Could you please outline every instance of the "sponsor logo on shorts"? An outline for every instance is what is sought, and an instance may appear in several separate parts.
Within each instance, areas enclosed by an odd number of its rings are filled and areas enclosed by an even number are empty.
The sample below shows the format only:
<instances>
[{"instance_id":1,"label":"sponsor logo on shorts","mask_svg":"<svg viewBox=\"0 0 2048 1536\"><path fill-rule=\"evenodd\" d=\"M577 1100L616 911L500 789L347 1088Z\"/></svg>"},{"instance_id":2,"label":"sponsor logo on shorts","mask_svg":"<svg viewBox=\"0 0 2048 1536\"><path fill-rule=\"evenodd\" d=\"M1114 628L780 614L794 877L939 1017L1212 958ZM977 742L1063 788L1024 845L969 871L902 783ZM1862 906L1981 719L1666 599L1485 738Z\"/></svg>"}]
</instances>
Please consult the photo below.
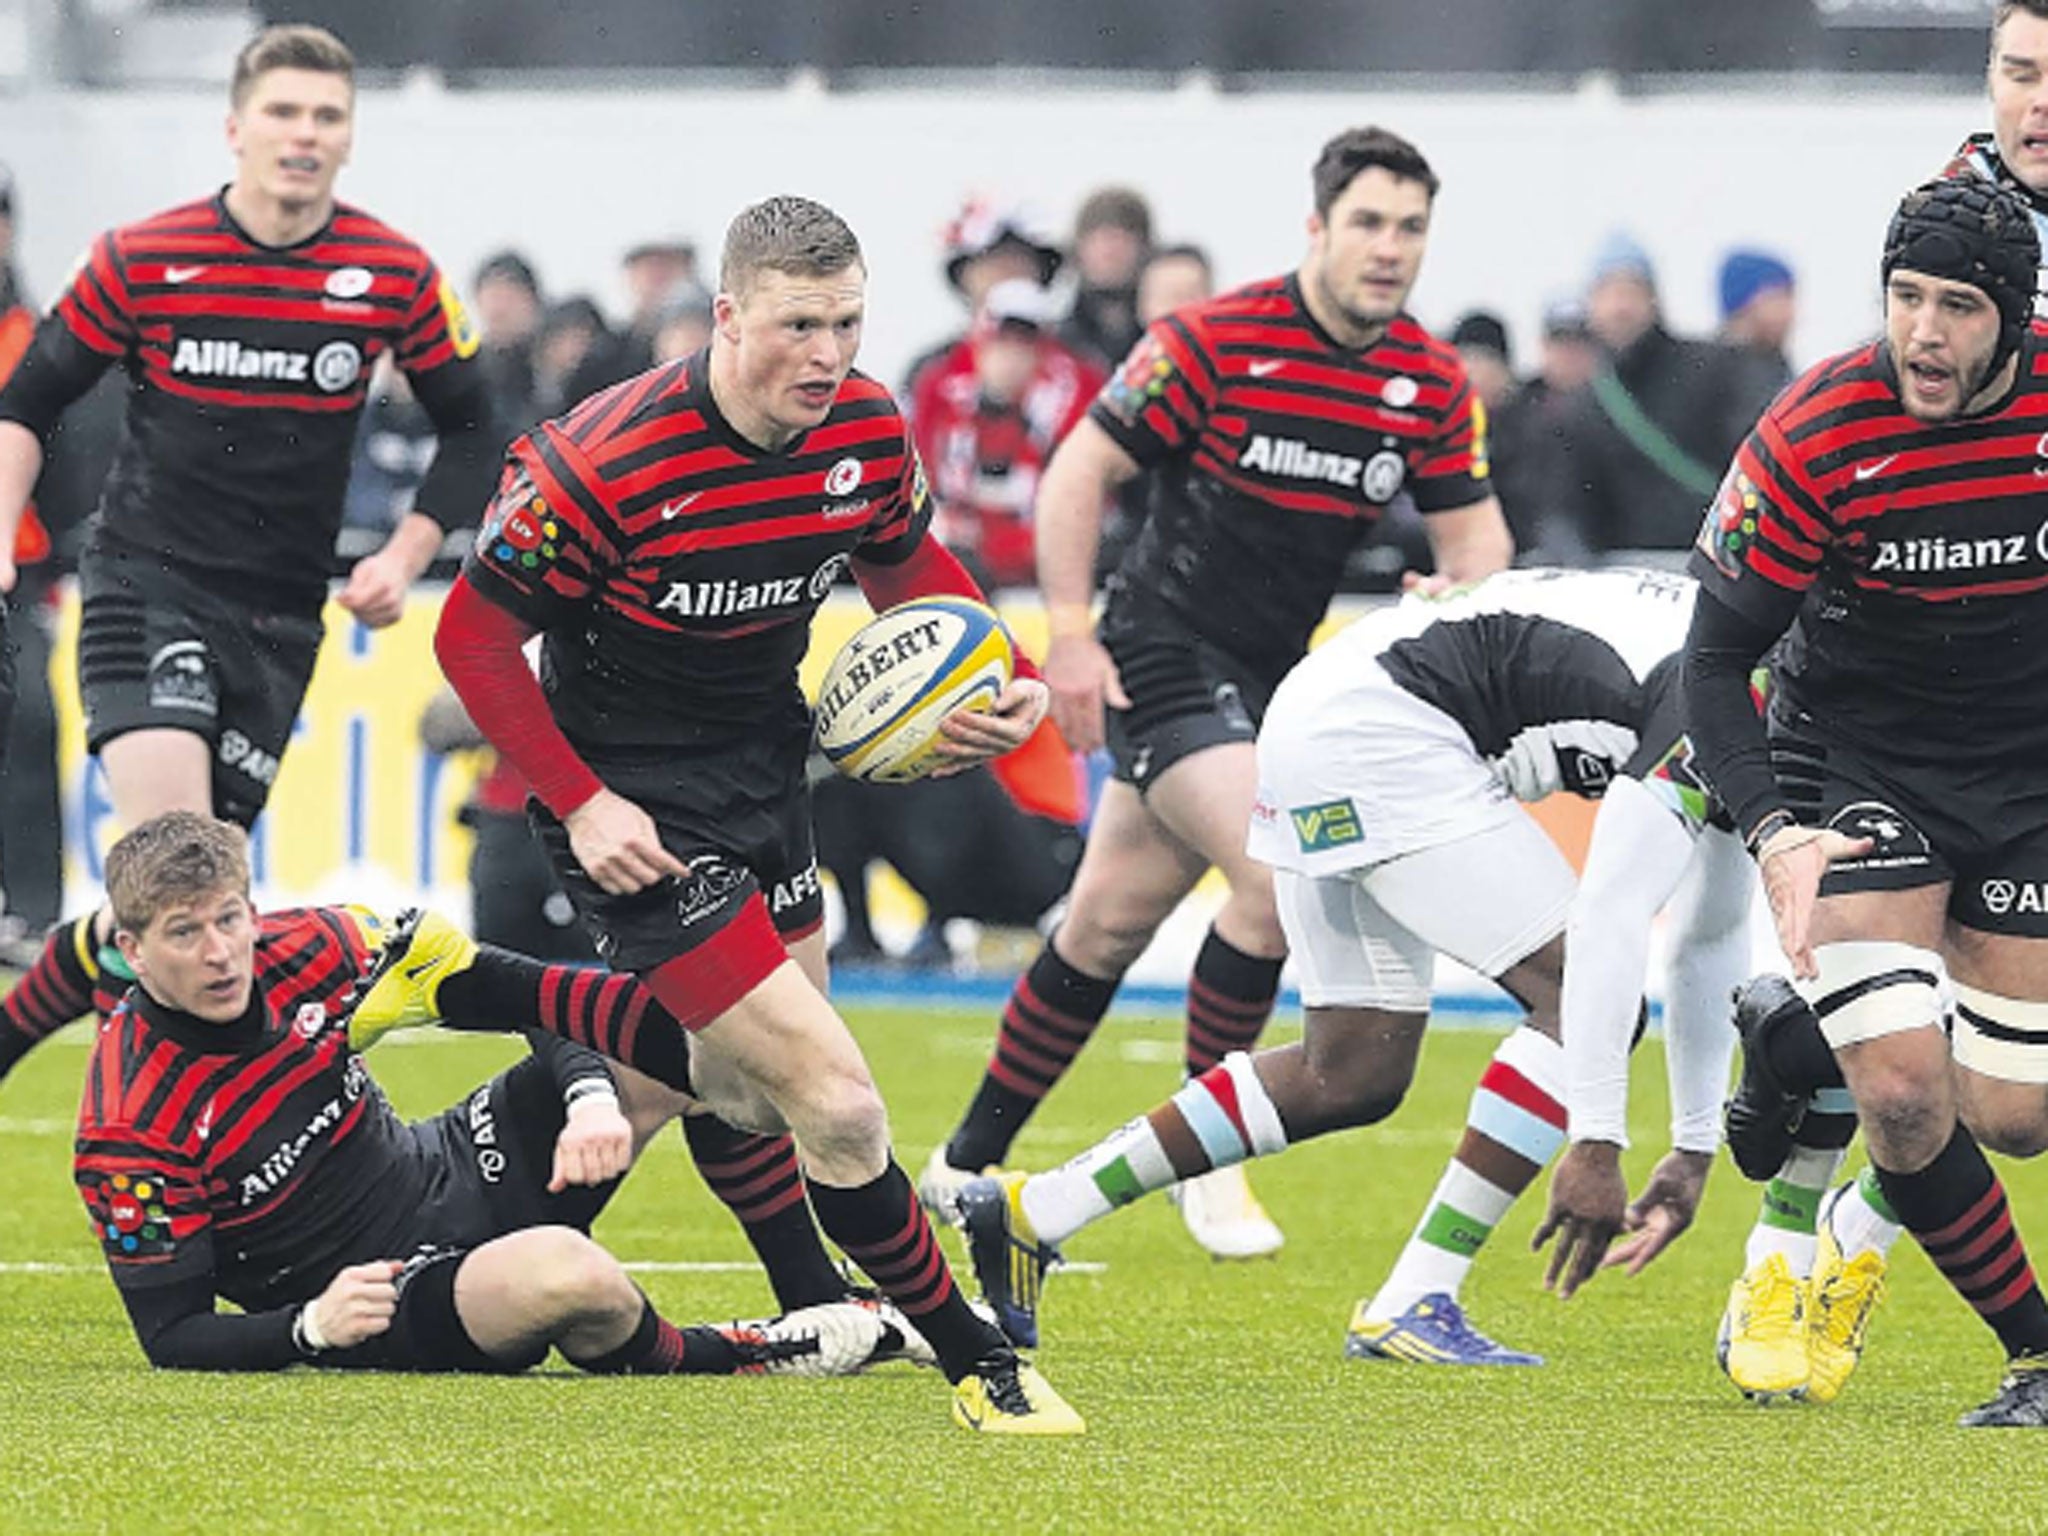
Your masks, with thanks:
<instances>
[{"instance_id":1,"label":"sponsor logo on shorts","mask_svg":"<svg viewBox=\"0 0 2048 1536\"><path fill-rule=\"evenodd\" d=\"M1835 869L1881 869L1921 867L1931 863L1931 851L1925 835L1894 807L1878 801L1860 801L1844 806L1829 819L1828 827L1850 837L1871 839L1871 851L1859 857L1836 861Z\"/></svg>"},{"instance_id":2,"label":"sponsor logo on shorts","mask_svg":"<svg viewBox=\"0 0 2048 1536\"><path fill-rule=\"evenodd\" d=\"M1345 798L1316 805L1289 809L1289 817L1301 850L1305 853L1322 851L1363 840L1363 833L1353 801Z\"/></svg>"},{"instance_id":3,"label":"sponsor logo on shorts","mask_svg":"<svg viewBox=\"0 0 2048 1536\"><path fill-rule=\"evenodd\" d=\"M729 895L743 885L746 877L744 872L716 854L699 855L689 862L688 873L677 881L676 913L680 925L687 928L721 911Z\"/></svg>"},{"instance_id":4,"label":"sponsor logo on shorts","mask_svg":"<svg viewBox=\"0 0 2048 1536\"><path fill-rule=\"evenodd\" d=\"M1216 711L1226 725L1235 732L1248 736L1256 735L1256 724L1243 700L1241 688L1235 682L1225 681L1214 686L1212 697Z\"/></svg>"},{"instance_id":5,"label":"sponsor logo on shorts","mask_svg":"<svg viewBox=\"0 0 2048 1536\"><path fill-rule=\"evenodd\" d=\"M208 667L205 646L198 640L180 640L160 648L150 661L148 669L149 705L155 709L187 710L210 715L217 710L217 696Z\"/></svg>"},{"instance_id":6,"label":"sponsor logo on shorts","mask_svg":"<svg viewBox=\"0 0 2048 1536\"><path fill-rule=\"evenodd\" d=\"M502 1177L506 1162L505 1155L498 1145L497 1127L490 1103L491 1086L487 1084L475 1090L468 1103L468 1122L478 1170L485 1182L495 1184Z\"/></svg>"},{"instance_id":7,"label":"sponsor logo on shorts","mask_svg":"<svg viewBox=\"0 0 2048 1536\"><path fill-rule=\"evenodd\" d=\"M239 730L229 729L222 732L216 754L222 764L265 786L273 785L279 768L278 756L259 748Z\"/></svg>"},{"instance_id":8,"label":"sponsor logo on shorts","mask_svg":"<svg viewBox=\"0 0 2048 1536\"><path fill-rule=\"evenodd\" d=\"M1980 893L1983 906L1991 915L2026 914L2037 915L2048 914L2048 882L2018 881L2002 878L1992 878L1982 882Z\"/></svg>"},{"instance_id":9,"label":"sponsor logo on shorts","mask_svg":"<svg viewBox=\"0 0 2048 1536\"><path fill-rule=\"evenodd\" d=\"M815 860L805 869L787 879L775 883L770 894L770 914L779 916L820 895L821 891L818 869Z\"/></svg>"}]
</instances>

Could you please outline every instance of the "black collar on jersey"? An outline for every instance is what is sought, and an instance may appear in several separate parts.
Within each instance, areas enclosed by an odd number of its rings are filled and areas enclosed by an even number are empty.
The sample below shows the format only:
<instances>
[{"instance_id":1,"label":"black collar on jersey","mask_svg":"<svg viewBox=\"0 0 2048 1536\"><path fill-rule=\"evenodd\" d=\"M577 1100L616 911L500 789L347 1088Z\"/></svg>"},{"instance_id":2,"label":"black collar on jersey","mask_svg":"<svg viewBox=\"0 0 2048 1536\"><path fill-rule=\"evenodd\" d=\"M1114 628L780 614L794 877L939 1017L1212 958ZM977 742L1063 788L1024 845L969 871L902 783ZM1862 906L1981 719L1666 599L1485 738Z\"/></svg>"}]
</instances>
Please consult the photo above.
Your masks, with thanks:
<instances>
[{"instance_id":1,"label":"black collar on jersey","mask_svg":"<svg viewBox=\"0 0 2048 1536\"><path fill-rule=\"evenodd\" d=\"M689 382L687 398L700 410L710 431L737 452L751 459L792 458L800 452L809 435L808 429L779 450L766 447L746 437L733 426L717 405L711 385L710 368L711 344L707 344L686 360Z\"/></svg>"},{"instance_id":2,"label":"black collar on jersey","mask_svg":"<svg viewBox=\"0 0 2048 1536\"><path fill-rule=\"evenodd\" d=\"M238 237L255 249L269 252L290 253L329 238L334 221L340 210L339 202L331 204L329 215L318 228L299 240L286 245L274 246L257 240L234 216L225 201L229 185L223 185L213 198L213 205L222 223Z\"/></svg>"},{"instance_id":3,"label":"black collar on jersey","mask_svg":"<svg viewBox=\"0 0 2048 1536\"><path fill-rule=\"evenodd\" d=\"M1406 315L1405 310L1399 312L1384 325L1379 336L1363 347L1351 347L1333 336L1323 327L1306 302L1297 271L1288 273L1284 281L1284 289L1288 297L1297 308L1308 328L1332 351L1347 358L1362 357L1385 340L1395 322Z\"/></svg>"},{"instance_id":4,"label":"black collar on jersey","mask_svg":"<svg viewBox=\"0 0 2048 1536\"><path fill-rule=\"evenodd\" d=\"M266 1045L269 1032L269 1011L261 988L252 983L251 999L243 1015L227 1023L214 1023L169 1006L154 997L140 981L131 992L134 1008L148 1026L186 1049L207 1054L246 1054Z\"/></svg>"},{"instance_id":5,"label":"black collar on jersey","mask_svg":"<svg viewBox=\"0 0 2048 1536\"><path fill-rule=\"evenodd\" d=\"M2048 218L2048 196L2036 191L2018 178L2002 160L1993 134L1987 132L1970 136L1965 142L1957 158L1964 161L1973 151L1981 155L1995 183L2018 197L2037 213Z\"/></svg>"}]
</instances>

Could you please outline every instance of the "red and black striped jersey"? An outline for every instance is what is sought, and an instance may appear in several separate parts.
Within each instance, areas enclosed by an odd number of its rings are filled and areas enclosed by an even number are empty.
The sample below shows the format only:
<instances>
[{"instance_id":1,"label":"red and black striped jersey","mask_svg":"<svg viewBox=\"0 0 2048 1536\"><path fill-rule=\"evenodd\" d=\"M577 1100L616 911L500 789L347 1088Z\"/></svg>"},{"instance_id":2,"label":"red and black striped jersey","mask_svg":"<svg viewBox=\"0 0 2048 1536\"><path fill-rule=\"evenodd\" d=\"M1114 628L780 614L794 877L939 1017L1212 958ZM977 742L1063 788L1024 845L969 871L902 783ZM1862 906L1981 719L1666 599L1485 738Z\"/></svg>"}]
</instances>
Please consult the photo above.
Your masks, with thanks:
<instances>
[{"instance_id":1,"label":"red and black striped jersey","mask_svg":"<svg viewBox=\"0 0 2048 1536\"><path fill-rule=\"evenodd\" d=\"M1740 447L1701 528L1691 566L1708 591L1761 626L1790 632L1772 674L1790 704L1883 759L1936 762L2036 758L2048 745L2048 326L2033 326L2014 389L1995 409L1939 425L1919 422L1901 409L1895 365L1885 344L1873 343L1822 361L1788 386Z\"/></svg>"},{"instance_id":2,"label":"red and black striped jersey","mask_svg":"<svg viewBox=\"0 0 2048 1536\"><path fill-rule=\"evenodd\" d=\"M341 1002L382 937L374 916L355 908L319 908L264 914L255 948L256 994L249 1018L216 1026L162 1009L137 986L102 1023L89 1060L75 1147L75 1178L114 1277L123 1290L211 1278L216 1292L251 1312L310 1299L345 1265L392 1256L436 1177L349 1043Z\"/></svg>"},{"instance_id":3,"label":"red and black striped jersey","mask_svg":"<svg viewBox=\"0 0 2048 1536\"><path fill-rule=\"evenodd\" d=\"M1281 670L1299 658L1333 595L1348 552L1404 488L1424 513L1465 507L1488 495L1484 419L1457 353L1403 314L1363 352L1337 344L1311 316L1292 275L1252 284L1169 316L1151 327L1098 397L1090 415L1141 466L1164 478L1147 523L1111 579L1107 630L1165 611L1176 623L1243 659Z\"/></svg>"},{"instance_id":4,"label":"red and black striped jersey","mask_svg":"<svg viewBox=\"0 0 2048 1536\"><path fill-rule=\"evenodd\" d=\"M750 443L727 422L712 397L705 351L616 385L514 442L499 491L464 572L484 595L545 633L541 677L556 719L573 745L626 747L721 740L778 728L807 732L810 715L796 678L814 613L851 559L888 566L908 557L923 538L931 516L927 486L903 418L885 387L857 372L846 378L827 419L779 452Z\"/></svg>"},{"instance_id":5,"label":"red and black striped jersey","mask_svg":"<svg viewBox=\"0 0 2048 1536\"><path fill-rule=\"evenodd\" d=\"M204 575L260 578L265 591L283 586L296 595L325 593L355 434L374 364L387 353L404 370L442 435L482 426L489 410L473 357L479 340L451 286L421 247L365 212L342 203L319 231L289 248L261 246L239 226L219 194L101 234L53 308L23 374L23 390L58 390L57 409L118 361L132 381L123 437L103 491L99 517L116 537ZM0 415L44 431L42 402L4 397ZM457 521L472 520L488 487L469 487L470 506L435 510L422 491L422 508Z\"/></svg>"}]
</instances>

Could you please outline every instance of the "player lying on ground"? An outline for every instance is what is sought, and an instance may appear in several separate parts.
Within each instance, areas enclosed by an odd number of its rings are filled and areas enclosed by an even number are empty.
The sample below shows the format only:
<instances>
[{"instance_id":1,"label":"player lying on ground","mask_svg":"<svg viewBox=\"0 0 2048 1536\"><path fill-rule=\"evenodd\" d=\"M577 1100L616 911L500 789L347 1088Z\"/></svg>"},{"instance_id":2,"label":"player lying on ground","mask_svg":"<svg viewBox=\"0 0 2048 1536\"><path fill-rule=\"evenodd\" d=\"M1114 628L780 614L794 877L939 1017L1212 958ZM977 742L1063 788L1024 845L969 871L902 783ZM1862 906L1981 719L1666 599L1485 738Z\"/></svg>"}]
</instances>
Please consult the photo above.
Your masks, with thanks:
<instances>
[{"instance_id":1,"label":"player lying on ground","mask_svg":"<svg viewBox=\"0 0 2048 1536\"><path fill-rule=\"evenodd\" d=\"M738 1221L761 1261L781 1312L846 1299L847 1281L822 1244L810 1210L793 1142L786 1134L764 1135L736 1128L698 1106L682 1118L685 1140L700 1176ZM476 1029L564 1032L590 1048L621 1057L620 1037L645 1040L658 1072L671 1069L670 1086L689 1093L687 1054L679 1051L670 1060L659 1053L660 1028L641 1031L641 1021L651 1016L674 1023L660 1004L629 978L611 978L577 967L541 965L522 956L501 953L501 964L514 981L491 989L464 1015ZM93 937L94 913L59 926L59 939L0 1001L0 1076L33 1044L89 1011L108 1018L127 994L131 982L102 968ZM453 924L438 920L433 943L444 953L475 948ZM450 992L458 1012L465 1008L460 986Z\"/></svg>"},{"instance_id":2,"label":"player lying on ground","mask_svg":"<svg viewBox=\"0 0 2048 1536\"><path fill-rule=\"evenodd\" d=\"M977 1273L1007 1326L1030 1337L1039 1279L1056 1243L1119 1206L1190 1175L1390 1115L1407 1091L1428 1018L1434 955L1443 951L1500 983L1529 1013L1497 1055L1458 1158L1423 1223L1425 1233L1469 1222L1486 1229L1559 1146L1565 1121L1558 1015L1565 917L1575 888L1569 865L1516 801L1562 791L1597 796L1637 751L1654 689L1646 682L1680 645L1693 584L1653 572L1506 572L1447 602L1414 599L1362 619L1295 666L1277 691L1258 740L1259 794L1251 820L1250 851L1273 867L1277 905L1302 977L1305 1029L1301 1043L1254 1054L1234 1053L1161 1106L1051 1173L975 1181L960 1197ZM1381 1317L1372 1298L1358 1306L1346 1350L1403 1357L1528 1362L1471 1330L1448 1291L1471 1255L1443 1251L1443 1273Z\"/></svg>"},{"instance_id":3,"label":"player lying on ground","mask_svg":"<svg viewBox=\"0 0 2048 1536\"><path fill-rule=\"evenodd\" d=\"M2047 911L2033 899L2048 878L2048 559L2040 540L2039 425L2048 389L2048 333L2029 325L2041 252L2027 209L2008 191L1958 178L1919 187L1900 203L1883 240L1884 339L1822 362L1783 392L1736 455L1692 560L1703 585L1686 654L1687 725L1704 771L1757 857L1783 949L1854 1100L1884 1203L2000 1339L2010 1366L1997 1395L1962 1419L1969 1426L2048 1426L2048 1311L1999 1180L1977 1143L2038 1151L2048 1130ZM1748 707L1748 670L1790 628L1773 664L1768 723ZM1781 1072L1776 1036L1799 1031L1753 1030L1752 1057ZM1957 1002L1953 1043L1942 1027L1950 977Z\"/></svg>"},{"instance_id":4,"label":"player lying on ground","mask_svg":"<svg viewBox=\"0 0 2048 1536\"><path fill-rule=\"evenodd\" d=\"M311 909L258 918L249 900L246 842L238 827L189 812L168 812L123 837L107 855L107 883L121 949L138 980L96 1037L80 1113L74 1176L141 1344L155 1366L250 1371L306 1362L339 1367L510 1372L537 1365L553 1347L586 1371L618 1373L842 1372L866 1364L885 1337L881 1315L854 1304L820 1305L763 1324L679 1328L665 1320L588 1231L638 1149L688 1101L635 1072L611 1071L586 1050L557 1040L435 1118L407 1125L395 1116L349 1037L348 991L369 969L376 933L352 908Z\"/></svg>"},{"instance_id":5,"label":"player lying on ground","mask_svg":"<svg viewBox=\"0 0 2048 1536\"><path fill-rule=\"evenodd\" d=\"M1094 1034L1126 971L1211 866L1225 876L1229 894L1200 947L1188 985L1185 1077L1199 1077L1232 1052L1253 1049L1273 1008L1286 947L1268 870L1244 849L1257 779L1252 743L1269 697L1326 612L1347 554L1405 488L1423 514L1439 574L1471 582L1508 565L1513 544L1488 480L1484 425L1457 352L1430 335L1403 309L1425 254L1439 180L1417 148L1385 129L1363 127L1333 136L1314 163L1308 247L1298 268L1157 321L1049 464L1036 509L1039 571L1052 637L1045 670L1061 731L1079 751L1106 744L1115 760L1059 927L1011 993L983 1081L951 1137L926 1163L918 1188L929 1209L948 1212L965 1181L1006 1159L1017 1134ZM1177 1186L1183 1219L1199 1243L1221 1258L1270 1253L1284 1240L1235 1166ZM1140 473L1155 484L1151 514L1108 585L1099 631L1088 609L1105 505Z\"/></svg>"}]
</instances>

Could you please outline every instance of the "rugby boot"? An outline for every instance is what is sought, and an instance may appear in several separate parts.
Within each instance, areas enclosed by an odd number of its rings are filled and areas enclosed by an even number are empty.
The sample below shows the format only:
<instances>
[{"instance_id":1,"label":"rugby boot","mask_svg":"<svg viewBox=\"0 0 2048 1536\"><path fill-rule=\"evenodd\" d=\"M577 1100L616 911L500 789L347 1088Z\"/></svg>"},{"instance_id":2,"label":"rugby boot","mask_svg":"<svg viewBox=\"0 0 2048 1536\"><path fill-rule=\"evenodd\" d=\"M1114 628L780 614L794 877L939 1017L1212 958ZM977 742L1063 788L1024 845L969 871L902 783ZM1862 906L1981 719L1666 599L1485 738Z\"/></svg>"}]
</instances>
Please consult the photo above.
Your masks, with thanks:
<instances>
[{"instance_id":1,"label":"rugby boot","mask_svg":"<svg viewBox=\"0 0 2048 1536\"><path fill-rule=\"evenodd\" d=\"M2048 1355L2019 1356L2008 1362L2008 1370L1996 1395L1984 1404L1961 1417L1958 1423L1963 1427L2048 1428Z\"/></svg>"},{"instance_id":2,"label":"rugby boot","mask_svg":"<svg viewBox=\"0 0 2048 1536\"><path fill-rule=\"evenodd\" d=\"M1825 1405L1836 1398L1859 1363L1866 1344L1870 1323L1886 1294L1887 1257L1871 1248L1845 1259L1832 1229L1830 1211L1843 1192L1839 1188L1822 1208L1818 1225L1818 1246L1813 1273L1808 1284L1807 1307L1808 1401Z\"/></svg>"},{"instance_id":3,"label":"rugby boot","mask_svg":"<svg viewBox=\"0 0 2048 1536\"><path fill-rule=\"evenodd\" d=\"M1444 1292L1423 1297L1392 1320L1375 1320L1367 1315L1368 1300L1358 1302L1348 1329L1344 1349L1346 1358L1398 1360L1424 1364L1480 1366L1541 1366L1543 1357L1503 1346L1471 1325L1456 1300Z\"/></svg>"},{"instance_id":4,"label":"rugby boot","mask_svg":"<svg viewBox=\"0 0 2048 1536\"><path fill-rule=\"evenodd\" d=\"M1805 1397L1809 1383L1807 1282L1793 1275L1783 1254L1772 1254L1735 1280L1717 1333L1716 1360L1747 1399L1762 1404Z\"/></svg>"},{"instance_id":5,"label":"rugby boot","mask_svg":"<svg viewBox=\"0 0 2048 1536\"><path fill-rule=\"evenodd\" d=\"M1021 1359L1013 1350L1003 1349L982 1358L955 1386L952 1413L955 1422L978 1433L1025 1436L1083 1435L1086 1422L1066 1403L1035 1368Z\"/></svg>"},{"instance_id":6,"label":"rugby boot","mask_svg":"<svg viewBox=\"0 0 2048 1536\"><path fill-rule=\"evenodd\" d=\"M402 911L370 969L351 988L346 1008L351 1045L361 1052L393 1030L437 1022L442 1016L438 1003L439 987L448 977L467 969L479 954L476 942L440 913L416 908Z\"/></svg>"},{"instance_id":7,"label":"rugby boot","mask_svg":"<svg viewBox=\"0 0 2048 1536\"><path fill-rule=\"evenodd\" d=\"M959 1225L958 1196L967 1184L979 1177L1000 1175L1001 1170L993 1163L979 1170L957 1167L948 1160L948 1146L942 1143L932 1153L920 1173L917 1182L917 1194L920 1202L933 1218L955 1225Z\"/></svg>"},{"instance_id":8,"label":"rugby boot","mask_svg":"<svg viewBox=\"0 0 2048 1536\"><path fill-rule=\"evenodd\" d=\"M972 1264L983 1293L1005 1335L1019 1347L1034 1347L1038 1340L1037 1308L1046 1270L1060 1260L1056 1249L1039 1241L1021 1207L1021 1192L1027 1176L1021 1172L974 1179L960 1191L958 1206Z\"/></svg>"},{"instance_id":9,"label":"rugby boot","mask_svg":"<svg viewBox=\"0 0 2048 1536\"><path fill-rule=\"evenodd\" d=\"M1733 1022L1742 1044L1742 1067L1736 1089L1724 1106L1724 1133L1729 1150L1742 1174L1757 1183L1769 1180L1778 1173L1792 1149L1796 1130L1811 1094L1788 1088L1779 1081L1769 1062L1766 1044L1773 1029L1790 1019L1810 1016L1810 1007L1784 977L1768 974L1755 978L1736 989L1733 999Z\"/></svg>"},{"instance_id":10,"label":"rugby boot","mask_svg":"<svg viewBox=\"0 0 2048 1536\"><path fill-rule=\"evenodd\" d=\"M735 1374L787 1375L813 1377L851 1375L869 1366L885 1342L885 1325L878 1311L853 1302L823 1304L793 1311L774 1319L732 1323L716 1330L732 1346L738 1359Z\"/></svg>"},{"instance_id":11,"label":"rugby boot","mask_svg":"<svg viewBox=\"0 0 2048 1536\"><path fill-rule=\"evenodd\" d=\"M1179 1209L1187 1229L1202 1248L1217 1259L1234 1260L1271 1255L1284 1244L1284 1235L1266 1212L1250 1186L1242 1164L1215 1169L1185 1180L1169 1189L1169 1197Z\"/></svg>"}]
</instances>

